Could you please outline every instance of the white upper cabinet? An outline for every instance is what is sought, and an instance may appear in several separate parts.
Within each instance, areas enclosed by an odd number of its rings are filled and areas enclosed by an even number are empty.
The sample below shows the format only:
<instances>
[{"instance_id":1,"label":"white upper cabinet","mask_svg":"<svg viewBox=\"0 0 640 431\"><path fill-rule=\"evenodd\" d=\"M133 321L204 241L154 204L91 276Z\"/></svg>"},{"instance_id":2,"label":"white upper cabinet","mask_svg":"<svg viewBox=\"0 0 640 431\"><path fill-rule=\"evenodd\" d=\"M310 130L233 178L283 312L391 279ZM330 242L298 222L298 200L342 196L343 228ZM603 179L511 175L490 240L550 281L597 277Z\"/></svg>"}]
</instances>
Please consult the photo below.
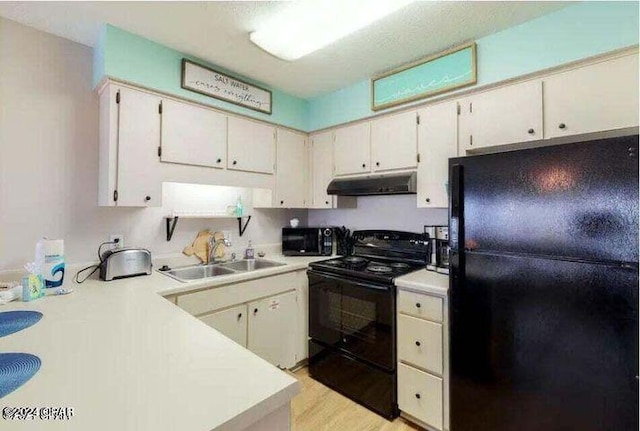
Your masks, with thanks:
<instances>
[{"instance_id":1,"label":"white upper cabinet","mask_svg":"<svg viewBox=\"0 0 640 431\"><path fill-rule=\"evenodd\" d=\"M531 81L512 85L470 96L461 101L460 131L461 157L465 151L471 151L487 147L538 140L543 139L542 85L541 81Z\"/></svg>"},{"instance_id":2,"label":"white upper cabinet","mask_svg":"<svg viewBox=\"0 0 640 431\"><path fill-rule=\"evenodd\" d=\"M308 199L308 156L306 135L283 129L277 129L277 155L276 174L275 207L292 208L302 208L306 207Z\"/></svg>"},{"instance_id":3,"label":"white upper cabinet","mask_svg":"<svg viewBox=\"0 0 640 431\"><path fill-rule=\"evenodd\" d=\"M101 118L100 127L100 157L99 204L103 206L122 206L139 207L162 206L162 180L159 173L160 167L158 152L160 144L160 107L161 99L157 96L126 88L113 86L102 92L100 111Z\"/></svg>"},{"instance_id":4,"label":"white upper cabinet","mask_svg":"<svg viewBox=\"0 0 640 431\"><path fill-rule=\"evenodd\" d=\"M369 121L335 129L334 152L334 172L335 176L367 173L371 171L370 143L371 131Z\"/></svg>"},{"instance_id":5,"label":"white upper cabinet","mask_svg":"<svg viewBox=\"0 0 640 431\"><path fill-rule=\"evenodd\" d=\"M275 133L275 127L253 121L230 116L228 119L228 150L227 169L268 174L273 174L276 154Z\"/></svg>"},{"instance_id":6,"label":"white upper cabinet","mask_svg":"<svg viewBox=\"0 0 640 431\"><path fill-rule=\"evenodd\" d=\"M312 197L311 208L333 208L334 197L327 194L327 188L333 177L333 132L325 132L311 136L311 144L310 153L312 178L311 179L311 191Z\"/></svg>"},{"instance_id":7,"label":"white upper cabinet","mask_svg":"<svg viewBox=\"0 0 640 431\"><path fill-rule=\"evenodd\" d=\"M544 105L545 137L549 138L638 126L638 90L638 55L634 54L557 74L544 79Z\"/></svg>"},{"instance_id":8,"label":"white upper cabinet","mask_svg":"<svg viewBox=\"0 0 640 431\"><path fill-rule=\"evenodd\" d=\"M209 109L165 99L162 103L162 144L161 161L218 168L224 168L226 164L227 138L227 116Z\"/></svg>"},{"instance_id":9,"label":"white upper cabinet","mask_svg":"<svg viewBox=\"0 0 640 431\"><path fill-rule=\"evenodd\" d=\"M418 150L420 157L417 174L417 206L429 208L448 208L448 159L457 156L457 102L446 102L440 104L429 106L418 111L420 122L418 126Z\"/></svg>"},{"instance_id":10,"label":"white upper cabinet","mask_svg":"<svg viewBox=\"0 0 640 431\"><path fill-rule=\"evenodd\" d=\"M417 164L417 113L414 111L410 111L375 119L371 123L371 158L373 171L381 171L416 168Z\"/></svg>"}]
</instances>

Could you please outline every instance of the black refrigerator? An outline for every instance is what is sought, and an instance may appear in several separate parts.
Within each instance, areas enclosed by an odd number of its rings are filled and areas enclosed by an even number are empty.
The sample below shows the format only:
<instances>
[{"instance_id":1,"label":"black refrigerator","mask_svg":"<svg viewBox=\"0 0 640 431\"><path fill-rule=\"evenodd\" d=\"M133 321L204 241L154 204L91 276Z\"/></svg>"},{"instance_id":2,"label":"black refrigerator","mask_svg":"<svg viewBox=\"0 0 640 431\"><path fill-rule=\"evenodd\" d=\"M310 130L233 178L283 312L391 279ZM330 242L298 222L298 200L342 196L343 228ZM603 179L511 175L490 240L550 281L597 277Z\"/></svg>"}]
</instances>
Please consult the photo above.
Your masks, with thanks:
<instances>
[{"instance_id":1,"label":"black refrigerator","mask_svg":"<svg viewBox=\"0 0 640 431\"><path fill-rule=\"evenodd\" d=\"M451 192L450 213L450 431L565 431L638 430L638 135L625 137L450 159L449 167Z\"/></svg>"}]
</instances>

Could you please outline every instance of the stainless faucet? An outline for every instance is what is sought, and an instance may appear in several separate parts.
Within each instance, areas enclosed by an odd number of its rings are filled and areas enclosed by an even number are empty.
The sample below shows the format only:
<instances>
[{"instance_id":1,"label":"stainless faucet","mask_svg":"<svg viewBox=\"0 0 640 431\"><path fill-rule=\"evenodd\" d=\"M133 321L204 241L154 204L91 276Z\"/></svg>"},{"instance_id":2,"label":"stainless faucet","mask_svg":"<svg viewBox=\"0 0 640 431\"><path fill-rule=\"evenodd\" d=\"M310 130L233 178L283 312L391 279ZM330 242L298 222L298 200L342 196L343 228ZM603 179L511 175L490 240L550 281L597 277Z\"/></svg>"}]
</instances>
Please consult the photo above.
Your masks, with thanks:
<instances>
[{"instance_id":1,"label":"stainless faucet","mask_svg":"<svg viewBox=\"0 0 640 431\"><path fill-rule=\"evenodd\" d=\"M229 247L232 245L230 240L228 238L224 237L222 241L219 242L215 241L215 235L213 235L210 240L209 244L209 248L208 263L216 263L216 257L215 259L216 252L219 246L223 244L227 247ZM224 261L224 259L220 259L219 261Z\"/></svg>"}]
</instances>

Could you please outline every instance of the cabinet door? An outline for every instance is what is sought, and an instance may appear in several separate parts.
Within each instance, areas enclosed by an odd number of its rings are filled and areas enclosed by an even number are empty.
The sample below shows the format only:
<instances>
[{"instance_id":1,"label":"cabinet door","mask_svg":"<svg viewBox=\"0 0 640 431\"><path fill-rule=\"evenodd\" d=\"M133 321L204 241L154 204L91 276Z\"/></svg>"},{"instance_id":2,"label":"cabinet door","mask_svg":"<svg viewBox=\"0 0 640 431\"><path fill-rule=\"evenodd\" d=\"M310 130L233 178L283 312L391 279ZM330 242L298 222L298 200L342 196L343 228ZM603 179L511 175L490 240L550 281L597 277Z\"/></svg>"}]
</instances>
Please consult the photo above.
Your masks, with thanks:
<instances>
[{"instance_id":1,"label":"cabinet door","mask_svg":"<svg viewBox=\"0 0 640 431\"><path fill-rule=\"evenodd\" d=\"M296 292L287 293L248 303L249 315L248 348L259 356L271 363L281 368L289 368L295 365L296 361L295 352L296 330L298 321L297 317Z\"/></svg>"},{"instance_id":2,"label":"cabinet door","mask_svg":"<svg viewBox=\"0 0 640 431\"><path fill-rule=\"evenodd\" d=\"M218 168L222 168L226 165L227 129L227 117L212 110L170 100L162 100L162 146L161 161Z\"/></svg>"},{"instance_id":3,"label":"cabinet door","mask_svg":"<svg viewBox=\"0 0 640 431\"><path fill-rule=\"evenodd\" d=\"M417 167L417 115L415 111L411 111L376 119L371 122L371 139L372 165L373 171L383 171L401 169L409 169Z\"/></svg>"},{"instance_id":4,"label":"cabinet door","mask_svg":"<svg viewBox=\"0 0 640 431\"><path fill-rule=\"evenodd\" d=\"M345 175L365 173L370 172L370 123L366 122L335 129L334 152L334 157L335 175Z\"/></svg>"},{"instance_id":5,"label":"cabinet door","mask_svg":"<svg viewBox=\"0 0 640 431\"><path fill-rule=\"evenodd\" d=\"M638 126L638 90L638 55L636 54L557 74L544 79L544 103L545 137L549 138Z\"/></svg>"},{"instance_id":6,"label":"cabinet door","mask_svg":"<svg viewBox=\"0 0 640 431\"><path fill-rule=\"evenodd\" d=\"M460 130L460 143L463 150L470 151L488 147L543 139L542 114L542 81L531 81L523 83L512 85L475 95L461 101Z\"/></svg>"},{"instance_id":7,"label":"cabinet door","mask_svg":"<svg viewBox=\"0 0 640 431\"><path fill-rule=\"evenodd\" d=\"M160 174L160 163L158 155L158 148L160 144L160 114L159 109L161 101L159 97L138 91L120 88L119 105L118 148L116 189L118 197L116 202L117 206L131 206L136 207L161 206L162 194L162 182Z\"/></svg>"},{"instance_id":8,"label":"cabinet door","mask_svg":"<svg viewBox=\"0 0 640 431\"><path fill-rule=\"evenodd\" d=\"M457 156L457 126L458 122L457 103L451 102L429 106L419 111L420 124L418 126L418 152L420 156L417 174L417 206L431 208L447 208L449 198L448 189L448 159Z\"/></svg>"},{"instance_id":9,"label":"cabinet door","mask_svg":"<svg viewBox=\"0 0 640 431\"><path fill-rule=\"evenodd\" d=\"M312 136L311 141L311 146L312 198L312 208L330 208L334 207L334 197L327 194L327 188L333 177L333 132L326 132Z\"/></svg>"},{"instance_id":10,"label":"cabinet door","mask_svg":"<svg viewBox=\"0 0 640 431\"><path fill-rule=\"evenodd\" d=\"M309 296L308 277L305 271L300 271L296 273L296 287L297 315L296 334L296 363L308 358L309 310Z\"/></svg>"},{"instance_id":11,"label":"cabinet door","mask_svg":"<svg viewBox=\"0 0 640 431\"><path fill-rule=\"evenodd\" d=\"M200 320L223 334L232 340L244 347L247 347L247 324L248 320L247 315L247 304L241 305L200 317Z\"/></svg>"},{"instance_id":12,"label":"cabinet door","mask_svg":"<svg viewBox=\"0 0 640 431\"><path fill-rule=\"evenodd\" d=\"M273 174L276 150L275 139L275 127L248 120L232 117L228 117L228 154L227 169L269 174Z\"/></svg>"},{"instance_id":13,"label":"cabinet door","mask_svg":"<svg viewBox=\"0 0 640 431\"><path fill-rule=\"evenodd\" d=\"M398 364L398 389L398 406L402 411L439 430L443 429L443 388L442 379L404 364Z\"/></svg>"},{"instance_id":14,"label":"cabinet door","mask_svg":"<svg viewBox=\"0 0 640 431\"><path fill-rule=\"evenodd\" d=\"M307 194L308 158L306 136L283 129L277 129L277 136L276 181L275 207L294 208L305 208L308 199Z\"/></svg>"}]
</instances>

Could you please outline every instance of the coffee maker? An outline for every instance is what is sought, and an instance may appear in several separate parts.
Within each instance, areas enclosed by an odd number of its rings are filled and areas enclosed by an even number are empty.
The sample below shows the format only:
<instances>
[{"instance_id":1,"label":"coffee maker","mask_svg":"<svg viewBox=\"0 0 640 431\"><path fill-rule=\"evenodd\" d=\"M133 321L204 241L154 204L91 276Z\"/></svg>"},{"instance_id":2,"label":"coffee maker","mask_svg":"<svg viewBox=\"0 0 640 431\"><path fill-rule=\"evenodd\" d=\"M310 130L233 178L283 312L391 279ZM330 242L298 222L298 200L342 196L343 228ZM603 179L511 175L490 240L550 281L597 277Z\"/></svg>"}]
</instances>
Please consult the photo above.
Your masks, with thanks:
<instances>
[{"instance_id":1,"label":"coffee maker","mask_svg":"<svg viewBox=\"0 0 640 431\"><path fill-rule=\"evenodd\" d=\"M427 270L433 271L445 274L449 274L449 234L448 226L438 225L430 226L424 225L424 232L429 245L429 258L426 267Z\"/></svg>"}]
</instances>

